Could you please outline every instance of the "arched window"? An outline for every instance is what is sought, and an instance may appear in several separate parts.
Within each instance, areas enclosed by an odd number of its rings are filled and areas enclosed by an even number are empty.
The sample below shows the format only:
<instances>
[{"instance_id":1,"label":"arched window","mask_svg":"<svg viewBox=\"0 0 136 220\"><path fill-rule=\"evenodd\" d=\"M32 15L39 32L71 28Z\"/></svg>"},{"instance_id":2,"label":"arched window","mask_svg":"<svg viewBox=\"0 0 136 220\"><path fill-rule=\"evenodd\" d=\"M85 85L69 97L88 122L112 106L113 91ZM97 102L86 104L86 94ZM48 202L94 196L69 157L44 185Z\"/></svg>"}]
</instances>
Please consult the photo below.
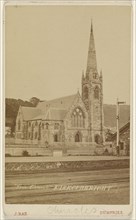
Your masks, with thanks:
<instances>
[{"instance_id":1,"label":"arched window","mask_svg":"<svg viewBox=\"0 0 136 220\"><path fill-rule=\"evenodd\" d=\"M56 130L59 129L59 123L55 123L54 126L55 131Z\"/></svg>"},{"instance_id":2,"label":"arched window","mask_svg":"<svg viewBox=\"0 0 136 220\"><path fill-rule=\"evenodd\" d=\"M99 99L99 87L97 85L94 90L94 97L95 99Z\"/></svg>"},{"instance_id":3,"label":"arched window","mask_svg":"<svg viewBox=\"0 0 136 220\"><path fill-rule=\"evenodd\" d=\"M72 126L73 127L84 127L84 120L85 120L83 111L79 108L77 107L73 112L71 117L72 123L71 122Z\"/></svg>"},{"instance_id":4,"label":"arched window","mask_svg":"<svg viewBox=\"0 0 136 220\"><path fill-rule=\"evenodd\" d=\"M82 142L82 136L80 132L77 132L75 136L75 142Z\"/></svg>"},{"instance_id":5,"label":"arched window","mask_svg":"<svg viewBox=\"0 0 136 220\"><path fill-rule=\"evenodd\" d=\"M35 126L39 125L38 124L37 120L35 123Z\"/></svg>"},{"instance_id":6,"label":"arched window","mask_svg":"<svg viewBox=\"0 0 136 220\"><path fill-rule=\"evenodd\" d=\"M32 138L31 137L31 132L29 132L28 135L28 139Z\"/></svg>"},{"instance_id":7,"label":"arched window","mask_svg":"<svg viewBox=\"0 0 136 220\"><path fill-rule=\"evenodd\" d=\"M84 98L87 99L88 99L88 88L86 86L84 89Z\"/></svg>"},{"instance_id":8,"label":"arched window","mask_svg":"<svg viewBox=\"0 0 136 220\"><path fill-rule=\"evenodd\" d=\"M42 129L44 129L44 123L42 123Z\"/></svg>"},{"instance_id":9,"label":"arched window","mask_svg":"<svg viewBox=\"0 0 136 220\"><path fill-rule=\"evenodd\" d=\"M120 150L123 150L124 148L124 142L121 142L120 140L119 144L120 146Z\"/></svg>"},{"instance_id":10,"label":"arched window","mask_svg":"<svg viewBox=\"0 0 136 220\"><path fill-rule=\"evenodd\" d=\"M48 123L44 124L46 125L46 129L50 128L49 127L49 124Z\"/></svg>"},{"instance_id":11,"label":"arched window","mask_svg":"<svg viewBox=\"0 0 136 220\"><path fill-rule=\"evenodd\" d=\"M95 136L95 141L98 145L100 142L100 136L101 135L97 134Z\"/></svg>"},{"instance_id":12,"label":"arched window","mask_svg":"<svg viewBox=\"0 0 136 220\"><path fill-rule=\"evenodd\" d=\"M28 126L30 127L31 126L31 122L29 122Z\"/></svg>"},{"instance_id":13,"label":"arched window","mask_svg":"<svg viewBox=\"0 0 136 220\"><path fill-rule=\"evenodd\" d=\"M33 140L34 132L34 125L32 123L31 132L31 140Z\"/></svg>"},{"instance_id":14,"label":"arched window","mask_svg":"<svg viewBox=\"0 0 136 220\"><path fill-rule=\"evenodd\" d=\"M93 73L93 78L96 79L97 78L97 74L95 73Z\"/></svg>"},{"instance_id":15,"label":"arched window","mask_svg":"<svg viewBox=\"0 0 136 220\"><path fill-rule=\"evenodd\" d=\"M36 131L35 133L35 139L37 139L37 135L38 135Z\"/></svg>"},{"instance_id":16,"label":"arched window","mask_svg":"<svg viewBox=\"0 0 136 220\"><path fill-rule=\"evenodd\" d=\"M19 119L18 124L18 129L20 132L21 127L21 123Z\"/></svg>"},{"instance_id":17,"label":"arched window","mask_svg":"<svg viewBox=\"0 0 136 220\"><path fill-rule=\"evenodd\" d=\"M55 134L54 137L54 142L58 142L58 134Z\"/></svg>"},{"instance_id":18,"label":"arched window","mask_svg":"<svg viewBox=\"0 0 136 220\"><path fill-rule=\"evenodd\" d=\"M38 140L41 140L41 123L39 123L38 128Z\"/></svg>"}]
</instances>

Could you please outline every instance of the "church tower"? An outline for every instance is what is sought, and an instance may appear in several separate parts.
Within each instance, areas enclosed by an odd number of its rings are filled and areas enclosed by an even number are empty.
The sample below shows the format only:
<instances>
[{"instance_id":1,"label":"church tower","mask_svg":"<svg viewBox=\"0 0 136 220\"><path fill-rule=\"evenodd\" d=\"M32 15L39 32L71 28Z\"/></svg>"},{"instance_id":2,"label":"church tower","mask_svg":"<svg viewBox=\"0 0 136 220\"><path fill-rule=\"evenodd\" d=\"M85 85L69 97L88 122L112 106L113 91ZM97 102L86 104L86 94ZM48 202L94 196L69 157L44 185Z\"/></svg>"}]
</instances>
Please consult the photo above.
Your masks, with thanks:
<instances>
[{"instance_id":1,"label":"church tower","mask_svg":"<svg viewBox=\"0 0 136 220\"><path fill-rule=\"evenodd\" d=\"M83 102L84 102L88 112L89 120L89 135L88 133L89 140L87 141L93 142L97 142L95 143L99 144L104 142L104 132L103 128L104 124L103 105L103 84L102 71L101 71L99 76L97 69L97 64L95 46L93 30L93 25L91 21L91 26L89 44L88 54L87 61L87 66L85 76L83 72L82 75L82 96Z\"/></svg>"}]
</instances>

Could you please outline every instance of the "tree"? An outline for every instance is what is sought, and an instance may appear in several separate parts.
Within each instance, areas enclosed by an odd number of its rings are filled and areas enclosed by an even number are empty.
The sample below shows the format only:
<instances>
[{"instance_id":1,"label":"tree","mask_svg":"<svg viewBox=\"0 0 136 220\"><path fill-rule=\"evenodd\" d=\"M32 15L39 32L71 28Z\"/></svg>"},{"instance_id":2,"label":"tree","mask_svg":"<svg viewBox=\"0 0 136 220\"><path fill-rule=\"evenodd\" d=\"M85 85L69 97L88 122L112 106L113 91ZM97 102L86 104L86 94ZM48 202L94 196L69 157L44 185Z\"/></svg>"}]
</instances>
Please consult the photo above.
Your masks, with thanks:
<instances>
[{"instance_id":1,"label":"tree","mask_svg":"<svg viewBox=\"0 0 136 220\"><path fill-rule=\"evenodd\" d=\"M28 157L29 155L28 151L24 150L22 153L23 158L24 157Z\"/></svg>"},{"instance_id":2,"label":"tree","mask_svg":"<svg viewBox=\"0 0 136 220\"><path fill-rule=\"evenodd\" d=\"M106 141L111 141L111 138L114 133L111 129L108 128L105 132L105 137Z\"/></svg>"},{"instance_id":3,"label":"tree","mask_svg":"<svg viewBox=\"0 0 136 220\"><path fill-rule=\"evenodd\" d=\"M5 101L5 106L6 104L5 109L6 120L5 122L7 123L5 123L7 127L11 127L11 134L13 134L15 130L16 117L17 117L18 110L20 105L23 106L33 107L33 104L27 101L24 101L20 99L17 100L17 99L6 98Z\"/></svg>"},{"instance_id":4,"label":"tree","mask_svg":"<svg viewBox=\"0 0 136 220\"><path fill-rule=\"evenodd\" d=\"M36 97L32 97L30 100L30 104L31 102L35 108L36 107L40 100L40 99Z\"/></svg>"}]
</instances>

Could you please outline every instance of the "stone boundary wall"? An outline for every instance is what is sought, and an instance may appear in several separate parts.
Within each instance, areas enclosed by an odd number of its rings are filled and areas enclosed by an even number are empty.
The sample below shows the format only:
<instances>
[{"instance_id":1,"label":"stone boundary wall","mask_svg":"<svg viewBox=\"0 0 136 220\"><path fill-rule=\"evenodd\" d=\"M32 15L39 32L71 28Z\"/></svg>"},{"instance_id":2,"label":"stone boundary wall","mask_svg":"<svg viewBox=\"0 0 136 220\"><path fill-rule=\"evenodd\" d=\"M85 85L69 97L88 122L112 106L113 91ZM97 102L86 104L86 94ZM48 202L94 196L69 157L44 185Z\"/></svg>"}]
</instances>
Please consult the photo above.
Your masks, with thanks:
<instances>
[{"instance_id":1,"label":"stone boundary wall","mask_svg":"<svg viewBox=\"0 0 136 220\"><path fill-rule=\"evenodd\" d=\"M16 148L14 149L21 148L27 149L34 148L45 148L45 146L43 147L39 145L35 144L6 144L6 148Z\"/></svg>"},{"instance_id":2,"label":"stone boundary wall","mask_svg":"<svg viewBox=\"0 0 136 220\"><path fill-rule=\"evenodd\" d=\"M23 152L26 151L27 151L30 156L53 156L53 153L55 150L62 151L63 156L64 155L72 156L84 155L112 155L113 151L112 147L110 147L110 144L101 145L97 145L94 143L84 142L80 142L76 143L74 142L68 143L58 142L48 146L37 144L6 144L5 148L5 152L6 156L23 156Z\"/></svg>"},{"instance_id":3,"label":"stone boundary wall","mask_svg":"<svg viewBox=\"0 0 136 220\"><path fill-rule=\"evenodd\" d=\"M23 152L26 151L27 151L30 156L52 156L53 154L52 150L50 149L43 148L33 147L25 147L21 146L23 147L6 147L5 150L5 155L8 156L23 156Z\"/></svg>"},{"instance_id":4,"label":"stone boundary wall","mask_svg":"<svg viewBox=\"0 0 136 220\"><path fill-rule=\"evenodd\" d=\"M121 160L111 160L93 161L66 161L48 162L25 162L21 163L17 162L7 163L5 165L5 171L7 174L16 173L32 173L43 172L47 172L56 171L54 172L61 171L80 171L95 170L112 169L116 169L129 168L130 162L130 160L128 159L123 159Z\"/></svg>"},{"instance_id":5,"label":"stone boundary wall","mask_svg":"<svg viewBox=\"0 0 136 220\"><path fill-rule=\"evenodd\" d=\"M44 144L40 144L39 142L39 144L29 143L22 143L24 142L16 144L12 143L6 143L6 147L8 148L9 147L20 148L24 147L25 148L33 148L31 147L35 148L36 146L36 148L40 147L47 148L66 148L81 147L93 147L96 146L94 147L98 146L94 143L86 142L68 142L70 143L64 142L66 143L62 142L58 142L50 144L48 146Z\"/></svg>"},{"instance_id":6,"label":"stone boundary wall","mask_svg":"<svg viewBox=\"0 0 136 220\"><path fill-rule=\"evenodd\" d=\"M28 152L29 156L53 156L53 152L58 151L62 151L63 156L64 155L71 156L78 155L76 156L85 155L103 155L104 153L104 148L102 147L89 147L74 146L70 148L66 147L62 148L51 148L39 147L37 146L33 147L29 146L29 147L20 146L20 147L9 146L7 147L6 145L5 151L5 155L8 156L23 156L23 152L26 151Z\"/></svg>"}]
</instances>

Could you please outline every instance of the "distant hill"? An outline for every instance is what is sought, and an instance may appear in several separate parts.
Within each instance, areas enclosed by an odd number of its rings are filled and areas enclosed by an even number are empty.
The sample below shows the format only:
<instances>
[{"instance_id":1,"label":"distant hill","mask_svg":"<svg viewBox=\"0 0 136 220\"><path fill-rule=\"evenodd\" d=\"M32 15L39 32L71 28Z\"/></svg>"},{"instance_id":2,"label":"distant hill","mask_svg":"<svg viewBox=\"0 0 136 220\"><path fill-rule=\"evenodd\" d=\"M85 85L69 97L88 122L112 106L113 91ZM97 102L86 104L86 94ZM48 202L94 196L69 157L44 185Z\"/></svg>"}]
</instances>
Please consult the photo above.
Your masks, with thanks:
<instances>
[{"instance_id":1,"label":"distant hill","mask_svg":"<svg viewBox=\"0 0 136 220\"><path fill-rule=\"evenodd\" d=\"M116 105L104 104L104 123L105 127L112 127L110 128L116 127ZM119 122L119 127L121 127L125 124L130 120L130 106L128 105L120 105L119 108L120 112L119 110L120 117Z\"/></svg>"},{"instance_id":2,"label":"distant hill","mask_svg":"<svg viewBox=\"0 0 136 220\"><path fill-rule=\"evenodd\" d=\"M12 132L16 131L15 130L15 125L17 113L20 105L24 106L33 107L35 106L34 102L33 102L30 101L32 100L33 101L33 98L32 99L31 98L29 103L29 101L24 101L20 99L14 99L6 98L5 102L6 106L6 126L7 126L11 127ZM104 123L105 127L113 128L116 127L116 105L104 104ZM121 107L120 105L120 127L127 123L130 117L130 106L126 105L122 105ZM34 99L38 99L36 98L34 96Z\"/></svg>"},{"instance_id":3,"label":"distant hill","mask_svg":"<svg viewBox=\"0 0 136 220\"><path fill-rule=\"evenodd\" d=\"M19 109L19 107L20 105L25 106L31 107L34 105L30 102L26 101L24 101L20 99L17 100L17 99L6 98L5 101L5 109L6 121L5 119L6 126L7 126L11 127L11 131L14 132L15 128L15 125L17 113Z\"/></svg>"}]
</instances>

